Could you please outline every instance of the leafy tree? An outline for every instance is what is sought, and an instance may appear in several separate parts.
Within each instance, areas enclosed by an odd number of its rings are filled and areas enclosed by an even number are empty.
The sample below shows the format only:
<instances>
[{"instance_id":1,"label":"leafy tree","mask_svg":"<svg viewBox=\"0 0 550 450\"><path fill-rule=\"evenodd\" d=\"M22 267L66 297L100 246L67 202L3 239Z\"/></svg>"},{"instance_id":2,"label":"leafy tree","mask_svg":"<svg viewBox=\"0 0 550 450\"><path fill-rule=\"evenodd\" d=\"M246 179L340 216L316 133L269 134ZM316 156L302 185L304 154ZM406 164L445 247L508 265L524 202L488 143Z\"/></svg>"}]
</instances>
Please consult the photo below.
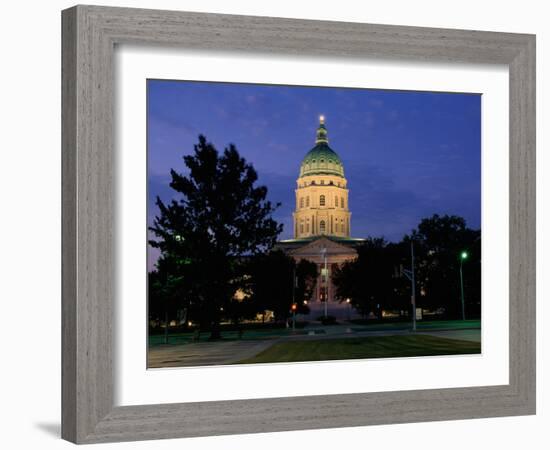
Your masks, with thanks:
<instances>
[{"instance_id":1,"label":"leafy tree","mask_svg":"<svg viewBox=\"0 0 550 450\"><path fill-rule=\"evenodd\" d=\"M232 281L235 294L228 304L223 315L224 319L231 321L238 328L243 320L255 318L257 313L259 312L257 306L252 300L249 294L250 276L247 270L249 265L246 257L240 264L235 266L239 269L239 273Z\"/></svg>"},{"instance_id":2,"label":"leafy tree","mask_svg":"<svg viewBox=\"0 0 550 450\"><path fill-rule=\"evenodd\" d=\"M192 155L184 156L184 162L189 174L184 175L172 169L170 187L179 195L167 204L157 197L156 203L160 212L150 229L157 237L149 243L160 250L162 255L168 255L187 264L178 263L176 275L182 277L188 285L187 290L190 296L191 311L198 315L199 327L211 329L211 339L220 338L220 322L223 310L228 307L234 296L237 286L235 282L240 272L239 266L243 256L253 255L271 249L283 227L271 217L277 206L267 200L267 187L256 185L258 178L255 168L241 157L235 146L231 145L220 155L213 145L201 135Z\"/></svg>"},{"instance_id":3,"label":"leafy tree","mask_svg":"<svg viewBox=\"0 0 550 450\"><path fill-rule=\"evenodd\" d=\"M250 282L248 287L252 300L256 306L258 312L269 310L273 311L277 320L286 320L290 315L291 305L294 300L297 305L297 313L309 313L309 308L304 304L304 300L309 301L313 294L317 277L317 269L316 264L302 259L297 263L282 251L277 250L256 257L250 261Z\"/></svg>"},{"instance_id":4,"label":"leafy tree","mask_svg":"<svg viewBox=\"0 0 550 450\"><path fill-rule=\"evenodd\" d=\"M382 238L369 238L357 249L358 255L356 259L345 263L334 272L332 280L336 288L336 296L341 302L349 298L353 307L366 317L372 311L380 317L382 310L391 308L406 309L406 298L404 294L403 281L395 278L395 264L400 258L402 247L388 243Z\"/></svg>"},{"instance_id":5,"label":"leafy tree","mask_svg":"<svg viewBox=\"0 0 550 450\"><path fill-rule=\"evenodd\" d=\"M178 310L186 307L185 284L182 277L175 274L178 272L174 266L178 263L171 258L165 256L159 259L156 264L157 270L149 273L148 280L149 302L149 318L164 322L164 342L168 344L168 333L170 321L175 318Z\"/></svg>"},{"instance_id":6,"label":"leafy tree","mask_svg":"<svg viewBox=\"0 0 550 450\"><path fill-rule=\"evenodd\" d=\"M364 315L373 312L379 314L382 309L405 310L410 312L410 297L411 293L409 281L399 275L401 267L409 269L411 264L410 243L413 239L415 254L416 301L417 306L433 310L443 308L448 317L459 318L461 310L459 269L461 251L467 251L469 256L463 263L466 317L479 317L481 301L481 231L469 229L464 219L457 216L435 215L422 220L416 229L399 243L388 243L380 238L369 238L358 250L358 256L356 260L346 263L336 271L333 276L337 297L342 301L349 298L353 306Z\"/></svg>"},{"instance_id":7,"label":"leafy tree","mask_svg":"<svg viewBox=\"0 0 550 450\"><path fill-rule=\"evenodd\" d=\"M460 317L461 306L460 297L460 280L459 275L460 257L461 251L468 251L469 257L463 262L465 289L465 296L468 311L477 317L479 313L481 297L481 235L479 230L473 230L468 228L464 219L460 217L447 215L441 216L436 214L431 217L423 219L410 236L405 236L404 241L414 240L418 286L417 296L418 306L434 309L443 307L449 317Z\"/></svg>"},{"instance_id":8,"label":"leafy tree","mask_svg":"<svg viewBox=\"0 0 550 450\"><path fill-rule=\"evenodd\" d=\"M228 319L242 331L241 322L246 319L255 319L257 312L256 306L249 298L240 299L235 298L231 300L228 306L226 317Z\"/></svg>"},{"instance_id":9,"label":"leafy tree","mask_svg":"<svg viewBox=\"0 0 550 450\"><path fill-rule=\"evenodd\" d=\"M249 287L249 291L252 299L258 311L262 311L269 310L274 312L276 320L282 320L287 317L292 303L293 275L293 259L281 251L274 251L258 256L251 261L250 272L251 275Z\"/></svg>"},{"instance_id":10,"label":"leafy tree","mask_svg":"<svg viewBox=\"0 0 550 450\"><path fill-rule=\"evenodd\" d=\"M317 265L309 260L301 259L296 265L295 271L296 277L296 285L295 298L298 304L298 312L306 314L309 313L309 308L304 306L304 302L310 302L315 291L316 284L318 277Z\"/></svg>"}]
</instances>

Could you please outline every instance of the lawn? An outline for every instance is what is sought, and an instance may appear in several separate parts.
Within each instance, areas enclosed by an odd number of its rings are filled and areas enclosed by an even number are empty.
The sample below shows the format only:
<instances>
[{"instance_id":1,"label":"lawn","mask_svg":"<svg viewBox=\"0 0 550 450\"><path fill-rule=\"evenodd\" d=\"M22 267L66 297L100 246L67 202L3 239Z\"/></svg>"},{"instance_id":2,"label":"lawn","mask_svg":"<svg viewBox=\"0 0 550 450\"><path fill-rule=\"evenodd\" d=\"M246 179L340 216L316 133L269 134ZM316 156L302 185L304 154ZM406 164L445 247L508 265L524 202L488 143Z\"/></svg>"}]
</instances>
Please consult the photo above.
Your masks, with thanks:
<instances>
[{"instance_id":1,"label":"lawn","mask_svg":"<svg viewBox=\"0 0 550 450\"><path fill-rule=\"evenodd\" d=\"M399 357L428 356L462 354L479 354L481 350L480 343L467 341L436 337L428 335L399 335L397 336L384 336L332 339L300 340L278 343L255 356L238 362L239 364L285 362L357 359Z\"/></svg>"},{"instance_id":2,"label":"lawn","mask_svg":"<svg viewBox=\"0 0 550 450\"><path fill-rule=\"evenodd\" d=\"M290 330L283 327L279 328L266 328L262 329L260 325L257 329L246 329L240 339L238 332L233 330L229 331L222 331L222 336L225 341L238 340L255 340L274 339L283 336L294 334L307 334L302 330L298 330L294 333ZM168 343L174 345L186 344L193 342L194 332L180 332L178 333L170 333L168 337ZM164 334L156 334L154 335L149 335L149 346L164 345ZM206 342L210 334L210 331L203 331L200 338L201 342Z\"/></svg>"},{"instance_id":3,"label":"lawn","mask_svg":"<svg viewBox=\"0 0 550 450\"><path fill-rule=\"evenodd\" d=\"M279 327L275 327L271 324L247 324L243 334L240 338L238 332L232 328L226 329L222 325L222 335L225 340L254 340L273 339L294 334L307 334L308 331L315 331L324 333L322 325L312 326L307 330L303 330L303 324L293 333L291 329L287 329L283 326ZM357 320L349 323L343 322L342 325L349 325L352 330L356 332L367 331L405 330L410 329L411 323L402 321L382 323L370 321ZM443 330L447 329L452 330L474 328L480 328L481 324L479 320L469 320L465 321L459 320L442 321L439 320L435 321L417 322L417 328L419 331L424 330ZM184 331L172 332L169 333L168 342L172 345L179 345L193 342L194 333L191 331ZM164 345L164 333L149 334L149 346L153 347L159 345ZM207 341L210 331L203 331L201 335L201 341Z\"/></svg>"},{"instance_id":4,"label":"lawn","mask_svg":"<svg viewBox=\"0 0 550 450\"><path fill-rule=\"evenodd\" d=\"M481 320L431 320L429 321L417 321L417 330L442 330L446 329L453 330L458 329L481 328ZM395 330L401 330L410 329L412 323L408 321L395 321L379 322L359 319L350 321L354 330L367 330L372 331Z\"/></svg>"}]
</instances>

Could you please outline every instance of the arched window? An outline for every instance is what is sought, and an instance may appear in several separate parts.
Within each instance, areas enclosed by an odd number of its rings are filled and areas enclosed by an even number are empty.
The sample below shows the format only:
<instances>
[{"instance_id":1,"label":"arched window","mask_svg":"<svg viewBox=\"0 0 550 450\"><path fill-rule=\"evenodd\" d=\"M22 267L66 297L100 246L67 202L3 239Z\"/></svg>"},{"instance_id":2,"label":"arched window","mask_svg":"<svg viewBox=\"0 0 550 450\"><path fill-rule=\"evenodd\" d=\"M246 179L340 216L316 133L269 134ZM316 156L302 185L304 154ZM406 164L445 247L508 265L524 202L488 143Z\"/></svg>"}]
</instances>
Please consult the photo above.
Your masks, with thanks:
<instances>
[{"instance_id":1,"label":"arched window","mask_svg":"<svg viewBox=\"0 0 550 450\"><path fill-rule=\"evenodd\" d=\"M323 234L325 233L326 225L324 220L321 220L320 223L320 233Z\"/></svg>"},{"instance_id":2,"label":"arched window","mask_svg":"<svg viewBox=\"0 0 550 450\"><path fill-rule=\"evenodd\" d=\"M338 198L336 195L335 200L335 207L338 207Z\"/></svg>"},{"instance_id":3,"label":"arched window","mask_svg":"<svg viewBox=\"0 0 550 450\"><path fill-rule=\"evenodd\" d=\"M306 233L309 233L309 220L306 224Z\"/></svg>"},{"instance_id":4,"label":"arched window","mask_svg":"<svg viewBox=\"0 0 550 450\"><path fill-rule=\"evenodd\" d=\"M320 197L320 206L325 206L325 197L326 196L322 195Z\"/></svg>"},{"instance_id":5,"label":"arched window","mask_svg":"<svg viewBox=\"0 0 550 450\"><path fill-rule=\"evenodd\" d=\"M342 196L341 198L341 207L344 208L345 208L344 198Z\"/></svg>"},{"instance_id":6,"label":"arched window","mask_svg":"<svg viewBox=\"0 0 550 450\"><path fill-rule=\"evenodd\" d=\"M303 197L301 197L299 202L300 206L300 208L303 208L304 206L304 201Z\"/></svg>"},{"instance_id":7,"label":"arched window","mask_svg":"<svg viewBox=\"0 0 550 450\"><path fill-rule=\"evenodd\" d=\"M302 235L304 231L304 227L303 223L300 223L300 232Z\"/></svg>"},{"instance_id":8,"label":"arched window","mask_svg":"<svg viewBox=\"0 0 550 450\"><path fill-rule=\"evenodd\" d=\"M307 195L306 200L306 207L309 207L310 205L309 195L308 197Z\"/></svg>"}]
</instances>

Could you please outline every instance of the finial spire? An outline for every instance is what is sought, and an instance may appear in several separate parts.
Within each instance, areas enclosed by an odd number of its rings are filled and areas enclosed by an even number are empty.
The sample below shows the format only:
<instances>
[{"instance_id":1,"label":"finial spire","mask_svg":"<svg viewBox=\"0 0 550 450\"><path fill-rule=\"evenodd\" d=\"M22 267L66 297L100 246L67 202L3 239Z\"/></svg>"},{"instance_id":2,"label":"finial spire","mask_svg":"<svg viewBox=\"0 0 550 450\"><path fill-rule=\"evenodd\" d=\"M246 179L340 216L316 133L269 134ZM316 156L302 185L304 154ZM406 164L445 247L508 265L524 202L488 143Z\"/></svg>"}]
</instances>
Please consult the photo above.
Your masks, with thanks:
<instances>
[{"instance_id":1,"label":"finial spire","mask_svg":"<svg viewBox=\"0 0 550 450\"><path fill-rule=\"evenodd\" d=\"M320 144L323 143L328 144L327 129L326 131L325 122L325 116L320 114L319 118L319 122L320 122L316 135L316 144Z\"/></svg>"}]
</instances>

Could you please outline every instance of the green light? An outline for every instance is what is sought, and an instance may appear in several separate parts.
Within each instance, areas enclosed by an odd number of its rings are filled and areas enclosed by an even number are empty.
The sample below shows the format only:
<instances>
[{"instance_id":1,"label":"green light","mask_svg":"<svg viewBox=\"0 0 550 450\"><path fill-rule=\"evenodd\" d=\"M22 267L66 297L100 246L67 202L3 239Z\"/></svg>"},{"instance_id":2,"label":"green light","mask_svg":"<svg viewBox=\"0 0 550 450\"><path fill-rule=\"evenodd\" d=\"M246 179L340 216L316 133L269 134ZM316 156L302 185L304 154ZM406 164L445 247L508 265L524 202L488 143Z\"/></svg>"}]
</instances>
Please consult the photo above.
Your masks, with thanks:
<instances>
[{"instance_id":1,"label":"green light","mask_svg":"<svg viewBox=\"0 0 550 450\"><path fill-rule=\"evenodd\" d=\"M468 258L468 253L465 251L464 250L461 254L461 259L464 260Z\"/></svg>"}]
</instances>

